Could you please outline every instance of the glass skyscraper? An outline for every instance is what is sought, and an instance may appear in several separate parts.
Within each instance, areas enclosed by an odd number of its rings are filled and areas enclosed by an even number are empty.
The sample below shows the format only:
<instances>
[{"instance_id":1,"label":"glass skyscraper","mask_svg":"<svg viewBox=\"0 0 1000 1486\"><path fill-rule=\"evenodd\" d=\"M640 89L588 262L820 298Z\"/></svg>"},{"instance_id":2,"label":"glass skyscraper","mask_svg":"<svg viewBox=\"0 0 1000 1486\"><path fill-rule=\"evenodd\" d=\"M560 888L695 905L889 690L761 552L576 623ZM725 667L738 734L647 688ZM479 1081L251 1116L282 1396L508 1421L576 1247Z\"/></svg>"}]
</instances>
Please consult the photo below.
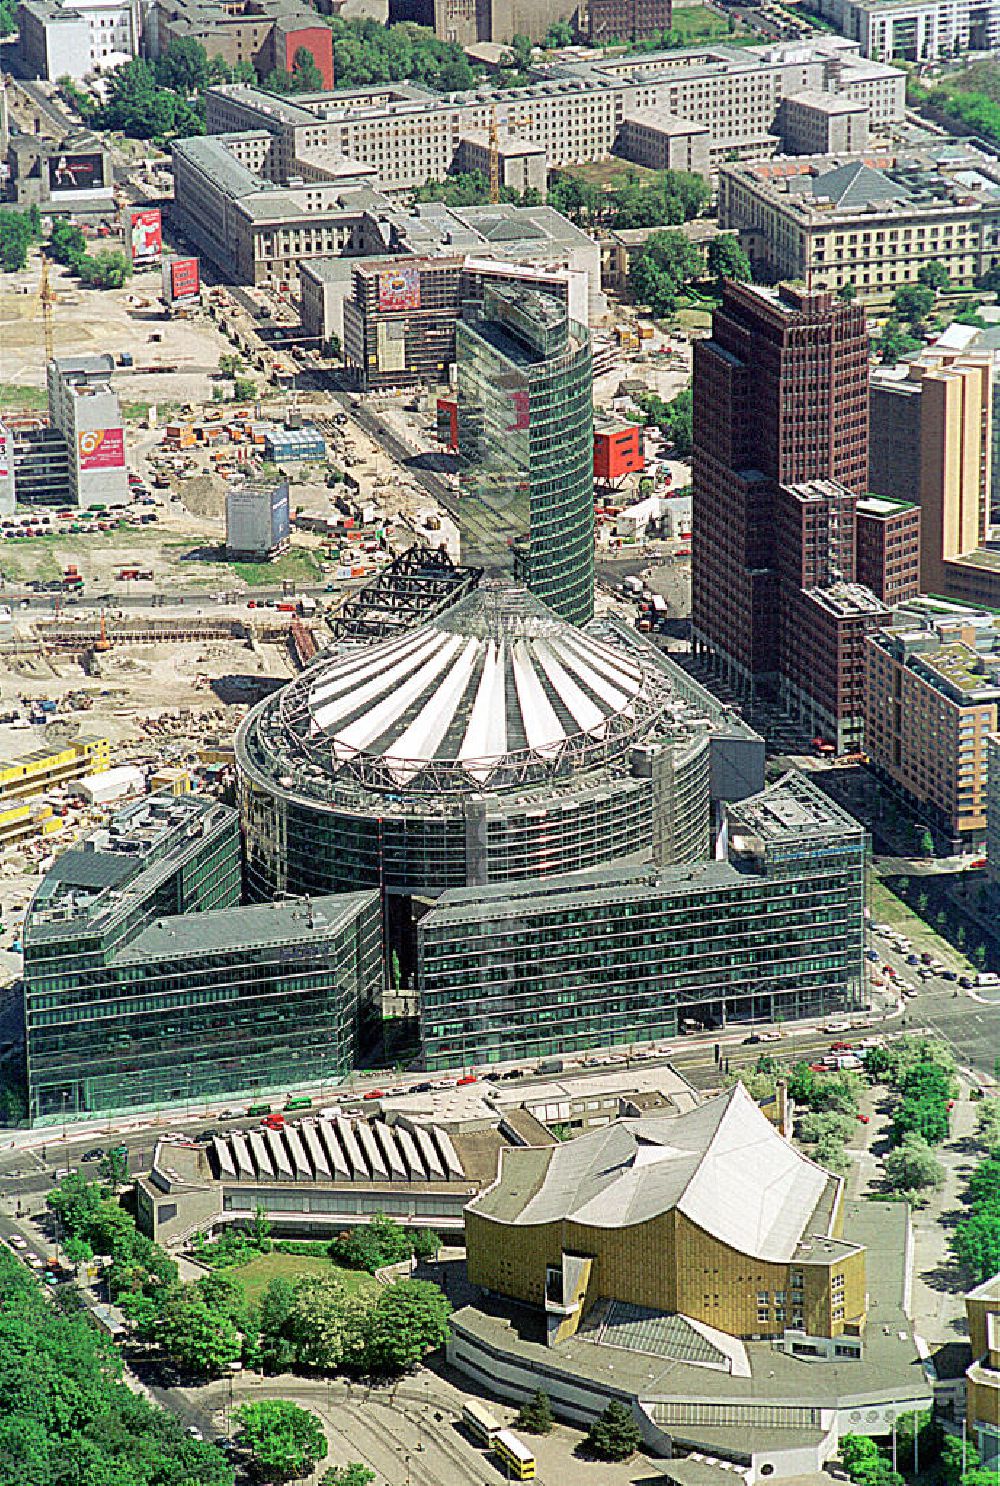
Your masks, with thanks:
<instances>
[{"instance_id":1,"label":"glass skyscraper","mask_svg":"<svg viewBox=\"0 0 1000 1486\"><path fill-rule=\"evenodd\" d=\"M486 283L481 305L466 305L456 331L457 403L463 560L494 570L508 569L560 617L574 624L584 624L593 614L594 569L592 358L587 328L569 319L566 308L557 298L535 289Z\"/></svg>"}]
</instances>

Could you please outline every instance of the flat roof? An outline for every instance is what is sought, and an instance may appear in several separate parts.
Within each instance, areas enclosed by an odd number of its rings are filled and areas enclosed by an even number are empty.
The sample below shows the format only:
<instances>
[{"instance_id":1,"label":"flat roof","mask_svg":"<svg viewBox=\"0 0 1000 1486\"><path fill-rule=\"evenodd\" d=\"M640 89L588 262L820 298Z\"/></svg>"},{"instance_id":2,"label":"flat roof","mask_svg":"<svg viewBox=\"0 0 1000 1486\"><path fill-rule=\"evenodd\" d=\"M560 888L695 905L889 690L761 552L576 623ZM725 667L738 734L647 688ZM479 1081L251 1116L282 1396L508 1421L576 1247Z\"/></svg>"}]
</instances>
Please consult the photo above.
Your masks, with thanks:
<instances>
[{"instance_id":1,"label":"flat roof","mask_svg":"<svg viewBox=\"0 0 1000 1486\"><path fill-rule=\"evenodd\" d=\"M378 898L375 890L297 900L241 905L161 918L150 925L117 954L117 963L136 963L178 955L193 956L245 948L249 952L270 947L301 945L325 941L329 935L350 924L359 910Z\"/></svg>"}]
</instances>

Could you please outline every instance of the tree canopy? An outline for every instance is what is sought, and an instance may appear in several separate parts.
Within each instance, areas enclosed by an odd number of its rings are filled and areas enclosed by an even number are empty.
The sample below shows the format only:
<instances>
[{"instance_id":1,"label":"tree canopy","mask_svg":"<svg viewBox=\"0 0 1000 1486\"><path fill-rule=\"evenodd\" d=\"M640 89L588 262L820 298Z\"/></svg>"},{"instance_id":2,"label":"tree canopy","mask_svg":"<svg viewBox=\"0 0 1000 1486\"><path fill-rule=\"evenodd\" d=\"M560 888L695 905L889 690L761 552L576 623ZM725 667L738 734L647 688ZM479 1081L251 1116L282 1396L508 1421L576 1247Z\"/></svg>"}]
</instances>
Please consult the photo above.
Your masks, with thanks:
<instances>
[{"instance_id":1,"label":"tree canopy","mask_svg":"<svg viewBox=\"0 0 1000 1486\"><path fill-rule=\"evenodd\" d=\"M0 269L12 273L26 268L30 246L41 237L40 215L37 206L33 206L24 211L8 208L0 208Z\"/></svg>"},{"instance_id":2,"label":"tree canopy","mask_svg":"<svg viewBox=\"0 0 1000 1486\"><path fill-rule=\"evenodd\" d=\"M334 74L336 87L351 87L408 80L423 84L438 91L460 91L472 87L480 69L474 68L457 43L439 40L431 29L410 23L393 24L387 27L374 20L346 20L336 15L326 18L333 35Z\"/></svg>"},{"instance_id":3,"label":"tree canopy","mask_svg":"<svg viewBox=\"0 0 1000 1486\"><path fill-rule=\"evenodd\" d=\"M236 1437L238 1448L247 1453L247 1470L250 1478L264 1486L281 1486L285 1482L310 1474L318 1462L327 1457L327 1443L321 1424L314 1414L291 1401L280 1399L265 1399L242 1405L236 1415L238 1426Z\"/></svg>"},{"instance_id":4,"label":"tree canopy","mask_svg":"<svg viewBox=\"0 0 1000 1486\"><path fill-rule=\"evenodd\" d=\"M752 269L750 260L735 234L723 233L709 242L707 250L707 270L719 281L725 278L748 283L752 278Z\"/></svg>"},{"instance_id":5,"label":"tree canopy","mask_svg":"<svg viewBox=\"0 0 1000 1486\"><path fill-rule=\"evenodd\" d=\"M62 1311L43 1295L36 1279L11 1255L0 1251L0 1481L5 1486L154 1486L233 1486L233 1470L214 1446L193 1439L175 1418L133 1393L121 1380L121 1364L110 1341L98 1333L85 1313Z\"/></svg>"},{"instance_id":6,"label":"tree canopy","mask_svg":"<svg viewBox=\"0 0 1000 1486\"><path fill-rule=\"evenodd\" d=\"M629 287L635 302L650 306L655 316L673 314L679 296L688 283L702 276L704 269L701 253L681 232L666 230L652 235L632 261L629 277Z\"/></svg>"},{"instance_id":7,"label":"tree canopy","mask_svg":"<svg viewBox=\"0 0 1000 1486\"><path fill-rule=\"evenodd\" d=\"M587 1434L587 1443L591 1451L601 1459L612 1462L627 1460L641 1446L641 1434L631 1411L625 1404L616 1400L609 1403L599 1418L593 1421Z\"/></svg>"}]
</instances>

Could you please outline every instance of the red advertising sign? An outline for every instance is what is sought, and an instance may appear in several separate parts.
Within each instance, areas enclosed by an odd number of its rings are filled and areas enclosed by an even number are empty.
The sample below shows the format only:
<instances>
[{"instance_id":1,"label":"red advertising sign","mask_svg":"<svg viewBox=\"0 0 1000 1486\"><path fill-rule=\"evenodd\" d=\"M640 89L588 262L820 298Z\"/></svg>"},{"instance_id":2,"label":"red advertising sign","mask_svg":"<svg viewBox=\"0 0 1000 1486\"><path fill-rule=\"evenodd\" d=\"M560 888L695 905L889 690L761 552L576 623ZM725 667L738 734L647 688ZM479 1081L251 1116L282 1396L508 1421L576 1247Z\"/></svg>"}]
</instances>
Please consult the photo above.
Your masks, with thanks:
<instances>
[{"instance_id":1,"label":"red advertising sign","mask_svg":"<svg viewBox=\"0 0 1000 1486\"><path fill-rule=\"evenodd\" d=\"M414 267L398 267L378 274L378 309L384 312L392 312L416 310L420 308L420 271Z\"/></svg>"},{"instance_id":2,"label":"red advertising sign","mask_svg":"<svg viewBox=\"0 0 1000 1486\"><path fill-rule=\"evenodd\" d=\"M133 263L152 261L160 257L162 249L162 229L160 209L156 208L132 209L129 214L129 232L131 247L131 255Z\"/></svg>"},{"instance_id":3,"label":"red advertising sign","mask_svg":"<svg viewBox=\"0 0 1000 1486\"><path fill-rule=\"evenodd\" d=\"M123 427L81 432L78 436L78 447L80 470L86 471L123 468L125 464L124 435Z\"/></svg>"},{"instance_id":4,"label":"red advertising sign","mask_svg":"<svg viewBox=\"0 0 1000 1486\"><path fill-rule=\"evenodd\" d=\"M187 298L197 297L200 291L199 259L195 258L179 258L171 261L169 268L169 296L171 301Z\"/></svg>"}]
</instances>

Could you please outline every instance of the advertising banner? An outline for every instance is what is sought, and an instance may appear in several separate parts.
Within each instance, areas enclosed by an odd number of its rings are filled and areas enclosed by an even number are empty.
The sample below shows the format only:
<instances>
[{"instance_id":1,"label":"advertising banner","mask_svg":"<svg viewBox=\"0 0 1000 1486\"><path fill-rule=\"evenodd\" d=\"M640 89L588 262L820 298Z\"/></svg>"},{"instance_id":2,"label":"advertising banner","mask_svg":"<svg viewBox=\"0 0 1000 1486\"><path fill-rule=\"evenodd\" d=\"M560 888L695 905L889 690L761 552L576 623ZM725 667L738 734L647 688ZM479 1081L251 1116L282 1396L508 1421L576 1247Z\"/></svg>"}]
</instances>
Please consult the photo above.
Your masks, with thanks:
<instances>
[{"instance_id":1,"label":"advertising banner","mask_svg":"<svg viewBox=\"0 0 1000 1486\"><path fill-rule=\"evenodd\" d=\"M78 450L80 471L123 468L125 464L124 435L123 427L109 429L85 431L78 434Z\"/></svg>"},{"instance_id":2,"label":"advertising banner","mask_svg":"<svg viewBox=\"0 0 1000 1486\"><path fill-rule=\"evenodd\" d=\"M200 291L199 259L193 258L174 258L163 264L163 295L169 304L186 299L197 298Z\"/></svg>"},{"instance_id":3,"label":"advertising banner","mask_svg":"<svg viewBox=\"0 0 1000 1486\"><path fill-rule=\"evenodd\" d=\"M128 216L128 232L133 263L142 263L157 260L162 254L162 225L160 208L129 209Z\"/></svg>"},{"instance_id":4,"label":"advertising banner","mask_svg":"<svg viewBox=\"0 0 1000 1486\"><path fill-rule=\"evenodd\" d=\"M417 267L396 267L378 274L378 307L381 312L392 312L416 310L420 308L420 273Z\"/></svg>"},{"instance_id":5,"label":"advertising banner","mask_svg":"<svg viewBox=\"0 0 1000 1486\"><path fill-rule=\"evenodd\" d=\"M52 193L93 191L105 186L103 156L99 153L81 154L58 154L48 159L48 172L49 188Z\"/></svg>"},{"instance_id":6,"label":"advertising banner","mask_svg":"<svg viewBox=\"0 0 1000 1486\"><path fill-rule=\"evenodd\" d=\"M5 429L0 428L0 480L6 478L10 472L10 449L8 435Z\"/></svg>"}]
</instances>

